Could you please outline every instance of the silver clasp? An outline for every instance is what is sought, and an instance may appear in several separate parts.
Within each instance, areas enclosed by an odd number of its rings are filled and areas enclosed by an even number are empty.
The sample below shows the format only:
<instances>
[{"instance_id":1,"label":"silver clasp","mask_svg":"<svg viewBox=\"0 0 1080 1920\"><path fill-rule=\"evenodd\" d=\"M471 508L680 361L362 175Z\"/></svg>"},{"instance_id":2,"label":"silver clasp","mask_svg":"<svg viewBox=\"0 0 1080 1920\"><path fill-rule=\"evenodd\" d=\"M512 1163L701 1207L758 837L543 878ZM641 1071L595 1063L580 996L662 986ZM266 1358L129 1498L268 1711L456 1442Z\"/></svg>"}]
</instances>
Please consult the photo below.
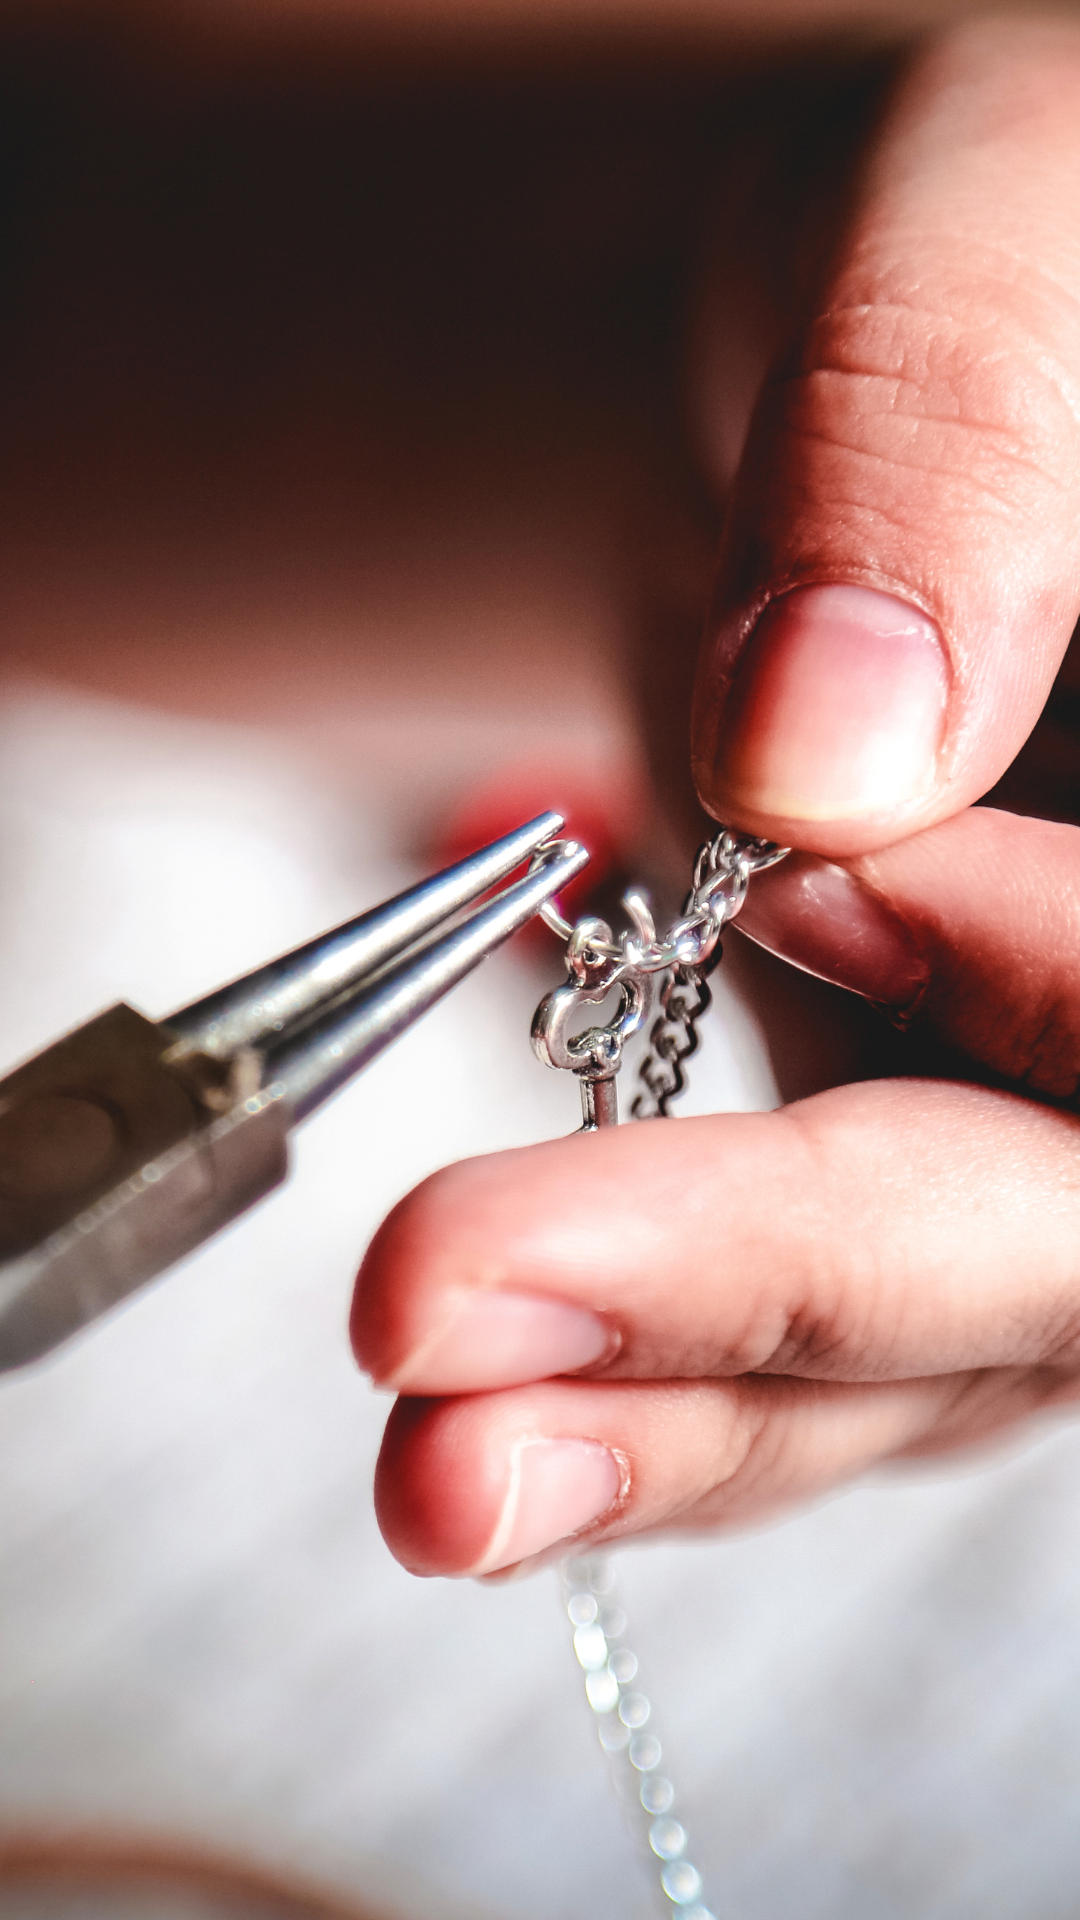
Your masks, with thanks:
<instances>
[{"instance_id":1,"label":"silver clasp","mask_svg":"<svg viewBox=\"0 0 1080 1920\"><path fill-rule=\"evenodd\" d=\"M532 1047L538 1058L550 1067L574 1072L581 1087L584 1133L618 1122L616 1081L625 1043L640 1030L648 1016L652 997L651 977L613 947L611 928L604 921L587 917L574 926L567 944L567 981L544 996L535 1013L531 1031ZM609 1021L571 1036L568 1028L580 1007L600 1004L616 991L619 1001Z\"/></svg>"}]
</instances>

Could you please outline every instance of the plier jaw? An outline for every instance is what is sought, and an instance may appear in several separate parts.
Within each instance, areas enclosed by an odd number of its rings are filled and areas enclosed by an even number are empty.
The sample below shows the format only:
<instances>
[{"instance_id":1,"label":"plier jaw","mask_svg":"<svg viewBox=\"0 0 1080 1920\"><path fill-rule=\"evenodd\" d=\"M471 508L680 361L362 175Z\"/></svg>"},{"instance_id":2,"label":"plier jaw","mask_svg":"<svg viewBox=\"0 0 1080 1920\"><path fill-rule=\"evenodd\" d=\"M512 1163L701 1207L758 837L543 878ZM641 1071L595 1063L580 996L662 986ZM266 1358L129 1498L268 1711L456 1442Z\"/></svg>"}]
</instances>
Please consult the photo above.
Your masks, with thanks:
<instances>
[{"instance_id":1,"label":"plier jaw","mask_svg":"<svg viewBox=\"0 0 1080 1920\"><path fill-rule=\"evenodd\" d=\"M88 1022L0 1080L0 1371L39 1357L230 1222L287 1177L289 1133L559 893L589 857L575 842L557 840L563 819L549 812L391 900L158 1022L121 1003ZM490 898L484 897L528 860L528 873Z\"/></svg>"}]
</instances>

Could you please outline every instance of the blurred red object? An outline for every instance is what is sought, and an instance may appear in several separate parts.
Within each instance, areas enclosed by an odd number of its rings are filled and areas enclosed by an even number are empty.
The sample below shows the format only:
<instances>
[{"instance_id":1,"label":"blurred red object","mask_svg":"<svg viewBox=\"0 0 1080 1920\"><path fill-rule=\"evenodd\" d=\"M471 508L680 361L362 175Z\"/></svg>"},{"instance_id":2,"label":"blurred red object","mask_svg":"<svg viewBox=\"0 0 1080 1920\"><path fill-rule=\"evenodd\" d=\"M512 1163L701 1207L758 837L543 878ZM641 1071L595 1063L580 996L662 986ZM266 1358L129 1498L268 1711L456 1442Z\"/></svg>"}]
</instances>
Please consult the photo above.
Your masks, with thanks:
<instances>
[{"instance_id":1,"label":"blurred red object","mask_svg":"<svg viewBox=\"0 0 1080 1920\"><path fill-rule=\"evenodd\" d=\"M548 760L533 759L504 766L469 790L444 818L430 848L431 863L441 867L462 858L538 814L553 809L564 816L566 835L581 842L590 852L589 866L571 882L559 899L560 909L571 922L589 909L589 902L607 877L618 873L629 861L638 832L642 808L637 782L626 772L606 769L601 773ZM517 939L552 939L537 919Z\"/></svg>"}]
</instances>

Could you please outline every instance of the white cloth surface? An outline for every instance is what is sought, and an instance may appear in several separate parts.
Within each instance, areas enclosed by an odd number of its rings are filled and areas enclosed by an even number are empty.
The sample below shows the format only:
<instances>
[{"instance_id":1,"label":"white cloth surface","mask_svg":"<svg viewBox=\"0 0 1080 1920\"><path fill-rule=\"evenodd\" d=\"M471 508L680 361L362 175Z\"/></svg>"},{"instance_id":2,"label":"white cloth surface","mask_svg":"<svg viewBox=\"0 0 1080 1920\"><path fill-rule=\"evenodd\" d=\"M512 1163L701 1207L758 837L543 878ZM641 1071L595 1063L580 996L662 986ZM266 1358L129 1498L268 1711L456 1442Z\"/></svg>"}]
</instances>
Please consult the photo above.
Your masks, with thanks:
<instances>
[{"instance_id":1,"label":"white cloth surface","mask_svg":"<svg viewBox=\"0 0 1080 1920\"><path fill-rule=\"evenodd\" d=\"M386 1900L407 1920L464 1914L519 1920L607 1920L650 1912L650 1896L611 1794L551 1574L498 1589L413 1580L393 1563L372 1520L369 1483L387 1404L356 1376L343 1334L352 1276L367 1236L398 1194L446 1159L564 1132L576 1124L576 1090L534 1063L525 1036L542 978L506 955L485 968L299 1134L290 1184L195 1257L40 1366L0 1381L0 1819L5 1827L98 1823L192 1838ZM1080 1434L1066 1425L980 1471L857 1489L756 1536L628 1550L619 1562L623 1599L711 1907L729 1920L1066 1920L1080 1905ZM158 1015L404 884L386 823L336 792L278 737L187 723L58 694L24 692L0 716L0 1061L8 1064L120 997ZM768 1104L771 1084L751 1018L721 985L687 1110Z\"/></svg>"}]
</instances>

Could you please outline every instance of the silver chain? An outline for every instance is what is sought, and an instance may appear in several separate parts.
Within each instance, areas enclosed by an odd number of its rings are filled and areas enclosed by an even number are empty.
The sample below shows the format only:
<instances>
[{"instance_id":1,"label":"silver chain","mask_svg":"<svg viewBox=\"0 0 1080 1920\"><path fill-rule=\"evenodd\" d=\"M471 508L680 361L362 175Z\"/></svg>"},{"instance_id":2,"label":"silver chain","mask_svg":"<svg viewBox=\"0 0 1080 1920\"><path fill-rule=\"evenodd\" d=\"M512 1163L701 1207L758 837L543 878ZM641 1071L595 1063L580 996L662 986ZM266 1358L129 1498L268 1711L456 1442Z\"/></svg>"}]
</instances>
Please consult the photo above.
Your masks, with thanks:
<instances>
[{"instance_id":1,"label":"silver chain","mask_svg":"<svg viewBox=\"0 0 1080 1920\"><path fill-rule=\"evenodd\" d=\"M775 863L787 851L768 842L722 831L698 851L692 886L683 909L684 918L668 936L669 946L680 928L700 929L715 937L703 939L704 956L692 964L681 962L666 971L659 990L660 1014L650 1032L649 1047L637 1070L640 1088L631 1106L632 1119L667 1117L669 1104L686 1088L685 1064L699 1048L697 1025L712 1002L707 977L722 956L719 936L724 925L735 917L744 902L751 874Z\"/></svg>"},{"instance_id":2,"label":"silver chain","mask_svg":"<svg viewBox=\"0 0 1080 1920\"><path fill-rule=\"evenodd\" d=\"M743 906L751 876L784 857L787 849L722 827L698 852L683 913L663 938L658 937L648 896L638 887L626 892L623 903L632 927L616 939L606 921L585 917L572 926L551 903L540 910L544 919L566 942L567 981L544 997L533 1019L533 1049L548 1066L572 1070L580 1079L586 1130L617 1120L615 1084L626 1042L643 1026L656 988L661 1006L639 1074L641 1086L632 1110L638 1119L666 1115L669 1103L685 1086L683 1064L697 1048L696 1024L711 1000L705 977L719 959L721 933ZM604 1002L613 991L619 993L616 1010L606 1023L573 1035L571 1027L582 1006ZM548 845L534 855L534 867L551 857Z\"/></svg>"},{"instance_id":3,"label":"silver chain","mask_svg":"<svg viewBox=\"0 0 1080 1920\"><path fill-rule=\"evenodd\" d=\"M581 1082L586 1132L618 1119L614 1087L625 1040L643 1024L650 976L660 976L659 1010L638 1075L640 1089L631 1108L635 1119L667 1116L669 1102L685 1088L685 1064L700 1044L696 1026L712 1000L706 976L721 958L720 935L743 906L751 875L783 858L787 849L722 828L699 850L683 914L663 940L658 940L647 896L636 888L623 898L634 929L616 942L605 922L589 918L572 927L552 906L541 910L547 923L566 940L568 981L542 1000L533 1023L533 1049L549 1064L572 1069ZM661 1768L662 1747L651 1724L651 1702L637 1687L638 1660L626 1641L626 1617L617 1600L611 1559L603 1555L565 1561L560 1571L566 1611L574 1631L574 1651L585 1674L585 1690L619 1793L632 1810L632 1824L659 1872L667 1920L715 1920L701 1900L702 1876L687 1856L688 1833L672 1812L676 1790ZM608 1024L568 1038L569 1020L577 1005L601 1002L615 988L621 989L619 1007Z\"/></svg>"},{"instance_id":4,"label":"silver chain","mask_svg":"<svg viewBox=\"0 0 1080 1920\"><path fill-rule=\"evenodd\" d=\"M652 1724L652 1708L648 1697L638 1689L638 1658L626 1643L627 1618L618 1601L614 1571L608 1556L564 1561L560 1573L566 1611L573 1628L574 1653L585 1672L585 1695L596 1719L600 1743L609 1760L613 1782L629 1814L635 1837L654 1866L659 1865L659 1880L669 1920L716 1920L701 1900L702 1875L686 1856L688 1833L672 1811L676 1789L661 1767L664 1752Z\"/></svg>"},{"instance_id":5,"label":"silver chain","mask_svg":"<svg viewBox=\"0 0 1080 1920\"><path fill-rule=\"evenodd\" d=\"M698 969L675 968L665 975L659 991L660 1014L650 1032L649 1047L638 1068L639 1091L632 1102L631 1115L634 1120L668 1116L668 1106L686 1087L685 1064L697 1050L699 1043L697 1024L711 1003L712 996L707 980L707 972L719 957L718 946L706 967Z\"/></svg>"},{"instance_id":6,"label":"silver chain","mask_svg":"<svg viewBox=\"0 0 1080 1920\"><path fill-rule=\"evenodd\" d=\"M738 914L745 899L751 875L780 861L789 850L768 841L720 827L715 836L700 848L695 861L692 884L681 918L676 921L662 940L658 938L650 902L644 890L632 887L622 900L634 927L616 940L605 922L592 919L571 925L552 901L541 907L539 916L570 946L586 927L583 944L591 962L654 974L678 967L697 970L705 966L712 956L724 926ZM530 871L544 864L556 843L548 842L533 855Z\"/></svg>"}]
</instances>

